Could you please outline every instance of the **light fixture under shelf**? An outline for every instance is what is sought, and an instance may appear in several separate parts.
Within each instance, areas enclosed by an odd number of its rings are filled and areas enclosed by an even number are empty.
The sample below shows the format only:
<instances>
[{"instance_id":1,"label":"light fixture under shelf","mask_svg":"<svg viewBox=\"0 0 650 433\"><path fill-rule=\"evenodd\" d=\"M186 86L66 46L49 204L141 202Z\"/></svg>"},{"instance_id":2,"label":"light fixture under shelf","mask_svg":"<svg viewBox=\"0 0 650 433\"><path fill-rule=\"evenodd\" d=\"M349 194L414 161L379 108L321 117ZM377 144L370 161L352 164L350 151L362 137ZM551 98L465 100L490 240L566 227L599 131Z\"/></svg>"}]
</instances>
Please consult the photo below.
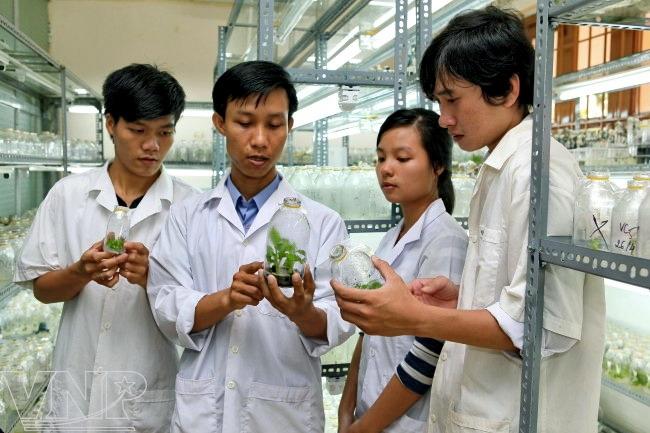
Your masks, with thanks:
<instances>
[{"instance_id":1,"label":"light fixture under shelf","mask_svg":"<svg viewBox=\"0 0 650 433\"><path fill-rule=\"evenodd\" d=\"M556 87L554 91L557 100L562 101L572 100L584 96L602 93L617 91L639 86L643 84L650 83L650 66L645 66L609 75L580 82L568 84Z\"/></svg>"}]
</instances>

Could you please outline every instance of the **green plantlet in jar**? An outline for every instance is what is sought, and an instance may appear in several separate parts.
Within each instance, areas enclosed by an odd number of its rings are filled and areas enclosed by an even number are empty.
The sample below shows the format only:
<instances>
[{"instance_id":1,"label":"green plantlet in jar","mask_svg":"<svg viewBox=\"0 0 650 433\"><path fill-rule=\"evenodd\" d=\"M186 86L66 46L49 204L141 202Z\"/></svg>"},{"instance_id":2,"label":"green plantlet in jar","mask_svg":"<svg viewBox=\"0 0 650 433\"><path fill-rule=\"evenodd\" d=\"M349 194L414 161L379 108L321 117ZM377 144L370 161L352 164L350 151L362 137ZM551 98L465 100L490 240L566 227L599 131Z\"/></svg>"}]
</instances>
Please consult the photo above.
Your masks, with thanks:
<instances>
[{"instance_id":1,"label":"green plantlet in jar","mask_svg":"<svg viewBox=\"0 0 650 433\"><path fill-rule=\"evenodd\" d=\"M354 286L354 287L358 289L371 290L377 289L381 287L382 287L382 283L378 281L374 280L364 284L358 284Z\"/></svg>"},{"instance_id":2,"label":"green plantlet in jar","mask_svg":"<svg viewBox=\"0 0 650 433\"><path fill-rule=\"evenodd\" d=\"M120 253L124 251L124 239L122 238L110 238L106 239L106 245L111 252Z\"/></svg>"},{"instance_id":3,"label":"green plantlet in jar","mask_svg":"<svg viewBox=\"0 0 650 433\"><path fill-rule=\"evenodd\" d=\"M282 237L277 229L273 227L270 230L269 235L271 243L267 248L266 259L268 266L270 272L282 278L281 284L286 282L287 276L290 284L290 277L294 271L296 263L306 263L306 254L304 250L297 249L296 245L291 241Z\"/></svg>"}]
</instances>

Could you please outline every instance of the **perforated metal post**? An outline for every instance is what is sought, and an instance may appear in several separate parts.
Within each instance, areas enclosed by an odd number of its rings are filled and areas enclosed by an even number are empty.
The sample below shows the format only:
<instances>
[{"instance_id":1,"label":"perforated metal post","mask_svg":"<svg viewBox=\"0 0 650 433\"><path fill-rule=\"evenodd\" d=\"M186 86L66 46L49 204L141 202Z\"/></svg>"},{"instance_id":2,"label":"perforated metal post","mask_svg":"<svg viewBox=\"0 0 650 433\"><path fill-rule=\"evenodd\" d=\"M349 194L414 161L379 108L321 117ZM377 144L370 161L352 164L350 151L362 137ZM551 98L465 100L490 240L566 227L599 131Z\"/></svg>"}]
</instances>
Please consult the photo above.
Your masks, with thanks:
<instances>
[{"instance_id":1,"label":"perforated metal post","mask_svg":"<svg viewBox=\"0 0 650 433\"><path fill-rule=\"evenodd\" d=\"M104 117L102 111L102 107L100 103L99 107L98 112L95 117L95 131L96 135L95 140L100 149L99 160L104 160L104 135L103 131Z\"/></svg>"},{"instance_id":2,"label":"perforated metal post","mask_svg":"<svg viewBox=\"0 0 650 433\"><path fill-rule=\"evenodd\" d=\"M273 61L274 35L273 23L274 17L274 0L259 0L258 17L258 42L257 59Z\"/></svg>"},{"instance_id":3,"label":"perforated metal post","mask_svg":"<svg viewBox=\"0 0 650 433\"><path fill-rule=\"evenodd\" d=\"M213 138L212 175L212 187L214 188L224 174L227 167L226 148L225 137L213 128ZM226 51L228 27L224 26L220 26L218 32L218 42L217 65L215 71L214 81L216 81L220 75L224 73L226 69Z\"/></svg>"},{"instance_id":4,"label":"perforated metal post","mask_svg":"<svg viewBox=\"0 0 650 433\"><path fill-rule=\"evenodd\" d=\"M407 84L406 69L408 57L407 4L407 0L395 0L395 38L394 65L395 71L394 94L394 109L406 108L406 90Z\"/></svg>"},{"instance_id":5,"label":"perforated metal post","mask_svg":"<svg viewBox=\"0 0 650 433\"><path fill-rule=\"evenodd\" d=\"M432 8L433 0L416 0L416 65L419 72L419 67L421 63L422 57L431 40L432 18ZM418 83L418 106L429 109L432 109L432 102L426 96L422 90L420 85Z\"/></svg>"},{"instance_id":6,"label":"perforated metal post","mask_svg":"<svg viewBox=\"0 0 650 433\"><path fill-rule=\"evenodd\" d=\"M346 135L347 136L342 137L342 146L345 152L345 166L348 166L350 162L350 154L349 149L350 141L350 137Z\"/></svg>"},{"instance_id":7,"label":"perforated metal post","mask_svg":"<svg viewBox=\"0 0 650 433\"><path fill-rule=\"evenodd\" d=\"M313 152L314 154L315 164L319 166L324 166L328 164L328 140L327 135L328 123L328 119L320 119L314 122L314 148ZM315 48L315 67L319 70L327 68L327 42L325 34L320 33L316 35Z\"/></svg>"},{"instance_id":8,"label":"perforated metal post","mask_svg":"<svg viewBox=\"0 0 650 433\"><path fill-rule=\"evenodd\" d=\"M66 84L66 74L65 67L61 66L60 69L60 78L61 94L60 98L61 110L61 129L60 131L62 143L62 160L64 176L68 174L68 158L67 135L67 115Z\"/></svg>"},{"instance_id":9,"label":"perforated metal post","mask_svg":"<svg viewBox=\"0 0 650 433\"><path fill-rule=\"evenodd\" d=\"M539 383L541 359L541 343L544 305L544 287L545 275L541 260L540 251L541 240L546 237L547 232L550 138L552 91L553 50L554 39L548 16L548 0L538 0L535 64L533 141L532 148L531 178L528 269L525 306L524 336L521 399L519 433L537 433L539 393Z\"/></svg>"}]
</instances>

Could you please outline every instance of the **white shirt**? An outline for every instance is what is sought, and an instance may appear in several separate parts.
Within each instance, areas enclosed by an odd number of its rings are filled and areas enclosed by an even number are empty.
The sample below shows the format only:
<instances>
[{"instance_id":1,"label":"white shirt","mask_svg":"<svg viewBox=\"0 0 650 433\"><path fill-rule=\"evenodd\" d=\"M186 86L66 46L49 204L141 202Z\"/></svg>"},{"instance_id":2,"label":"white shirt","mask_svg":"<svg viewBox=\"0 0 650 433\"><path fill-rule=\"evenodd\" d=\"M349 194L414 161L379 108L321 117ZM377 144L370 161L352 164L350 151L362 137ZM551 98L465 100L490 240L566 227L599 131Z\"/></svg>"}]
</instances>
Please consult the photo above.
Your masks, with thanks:
<instances>
[{"instance_id":1,"label":"white shirt","mask_svg":"<svg viewBox=\"0 0 650 433\"><path fill-rule=\"evenodd\" d=\"M65 302L53 356L53 374L46 393L44 431L92 430L101 428L134 427L139 431L168 431L174 400L174 382L178 361L175 347L159 331L153 319L144 288L131 284L121 276L119 282L111 289L93 282L86 285L74 299ZM107 171L108 163L102 167L66 177L55 184L39 208L16 265L14 280L18 282L31 282L38 277L54 270L62 269L77 261L90 246L105 236L108 219L117 203L115 191ZM130 240L141 242L150 250L158 236L171 204L195 193L193 188L163 171L131 214Z\"/></svg>"},{"instance_id":2,"label":"white shirt","mask_svg":"<svg viewBox=\"0 0 650 433\"><path fill-rule=\"evenodd\" d=\"M172 421L172 432L211 433L252 432L257 433L320 432L324 431L324 415L322 398L320 356L331 348L344 342L354 331L354 327L342 319L330 285L329 254L331 247L346 237L345 223L334 211L299 194L284 179L262 207L249 229L245 231L224 183L225 177L215 189L173 207L168 221L152 253L148 292L155 317L162 331L185 348L176 382L176 407ZM285 197L300 197L310 225L310 241L305 253L314 273L316 285L314 305L327 313L327 342L305 337L296 325L264 299L258 306L247 306L228 315L216 325L197 333L191 333L196 305L204 295L231 287L233 276L241 265L255 261L264 261L268 223Z\"/></svg>"},{"instance_id":3,"label":"white shirt","mask_svg":"<svg viewBox=\"0 0 650 433\"><path fill-rule=\"evenodd\" d=\"M523 323L527 267L528 221L530 199L532 120L528 117L504 136L482 166L473 193L468 224L470 241L459 296L459 309L484 309L496 303L514 321ZM577 341L569 350L544 358L541 365L538 433L592 433L596 432L602 358L604 350L604 291L602 278L547 264L545 274L545 302L543 316L544 332ZM433 383L429 432L482 432L518 432L521 373L521 359L507 353L447 342L440 357ZM575 187L581 172L574 158L561 144L551 138L548 234L553 237L571 235Z\"/></svg>"},{"instance_id":4,"label":"white shirt","mask_svg":"<svg viewBox=\"0 0 650 433\"><path fill-rule=\"evenodd\" d=\"M460 282L468 241L464 229L446 212L443 201L439 199L432 203L414 225L396 242L403 225L403 220L383 237L375 253L379 257L387 261L404 280L409 282L417 278L429 278L437 276L446 276L456 283ZM365 334L363 340L362 352L358 375L356 417L362 416L377 399L412 346L415 338L411 336L385 337ZM387 433L426 432L430 392L427 392L401 417L383 431Z\"/></svg>"}]
</instances>

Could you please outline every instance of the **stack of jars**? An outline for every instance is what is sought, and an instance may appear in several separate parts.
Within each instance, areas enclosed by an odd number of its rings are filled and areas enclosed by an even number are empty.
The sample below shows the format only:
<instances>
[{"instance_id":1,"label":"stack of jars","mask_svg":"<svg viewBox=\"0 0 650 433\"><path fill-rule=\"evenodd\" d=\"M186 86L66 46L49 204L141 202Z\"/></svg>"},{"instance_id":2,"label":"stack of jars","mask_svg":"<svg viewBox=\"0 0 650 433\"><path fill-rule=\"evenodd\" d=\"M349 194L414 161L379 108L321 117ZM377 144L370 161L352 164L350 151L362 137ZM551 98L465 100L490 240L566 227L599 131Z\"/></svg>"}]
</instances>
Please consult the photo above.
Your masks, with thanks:
<instances>
[{"instance_id":1,"label":"stack of jars","mask_svg":"<svg viewBox=\"0 0 650 433\"><path fill-rule=\"evenodd\" d=\"M22 247L23 240L26 235L35 214L35 210L30 210L21 217L14 216L0 219L0 288L11 282L13 275L15 259Z\"/></svg>"},{"instance_id":2,"label":"stack of jars","mask_svg":"<svg viewBox=\"0 0 650 433\"><path fill-rule=\"evenodd\" d=\"M609 174L605 172L590 172L585 180L578 185L574 210L573 237L574 244L597 250L614 252L621 254L650 258L650 195L647 190L650 185L650 173L638 173L627 184L627 188L619 191L610 180Z\"/></svg>"},{"instance_id":3,"label":"stack of jars","mask_svg":"<svg viewBox=\"0 0 650 433\"><path fill-rule=\"evenodd\" d=\"M23 156L44 158L49 159L59 159L63 157L62 142L61 137L53 133L48 132L34 133L5 128L0 130L0 155L5 155L19 157ZM75 161L99 161L103 158L101 146L90 140L74 139L68 142L68 159Z\"/></svg>"},{"instance_id":4,"label":"stack of jars","mask_svg":"<svg viewBox=\"0 0 650 433\"><path fill-rule=\"evenodd\" d=\"M0 418L10 412L15 411L21 412L27 405L30 399L32 391L37 389L48 379L54 342L49 333L41 333L27 338L16 340L3 340L0 346L0 370L4 380L0 382Z\"/></svg>"},{"instance_id":5,"label":"stack of jars","mask_svg":"<svg viewBox=\"0 0 650 433\"><path fill-rule=\"evenodd\" d=\"M363 166L340 167L298 166L278 167L284 177L297 190L308 197L321 203L335 210L346 220L376 219L389 219L391 214L391 205L384 197L379 186L373 166L365 165Z\"/></svg>"},{"instance_id":6,"label":"stack of jars","mask_svg":"<svg viewBox=\"0 0 650 433\"><path fill-rule=\"evenodd\" d=\"M637 334L608 321L607 330L604 359L603 360L603 374L616 381L646 392L650 393L650 337Z\"/></svg>"}]
</instances>

